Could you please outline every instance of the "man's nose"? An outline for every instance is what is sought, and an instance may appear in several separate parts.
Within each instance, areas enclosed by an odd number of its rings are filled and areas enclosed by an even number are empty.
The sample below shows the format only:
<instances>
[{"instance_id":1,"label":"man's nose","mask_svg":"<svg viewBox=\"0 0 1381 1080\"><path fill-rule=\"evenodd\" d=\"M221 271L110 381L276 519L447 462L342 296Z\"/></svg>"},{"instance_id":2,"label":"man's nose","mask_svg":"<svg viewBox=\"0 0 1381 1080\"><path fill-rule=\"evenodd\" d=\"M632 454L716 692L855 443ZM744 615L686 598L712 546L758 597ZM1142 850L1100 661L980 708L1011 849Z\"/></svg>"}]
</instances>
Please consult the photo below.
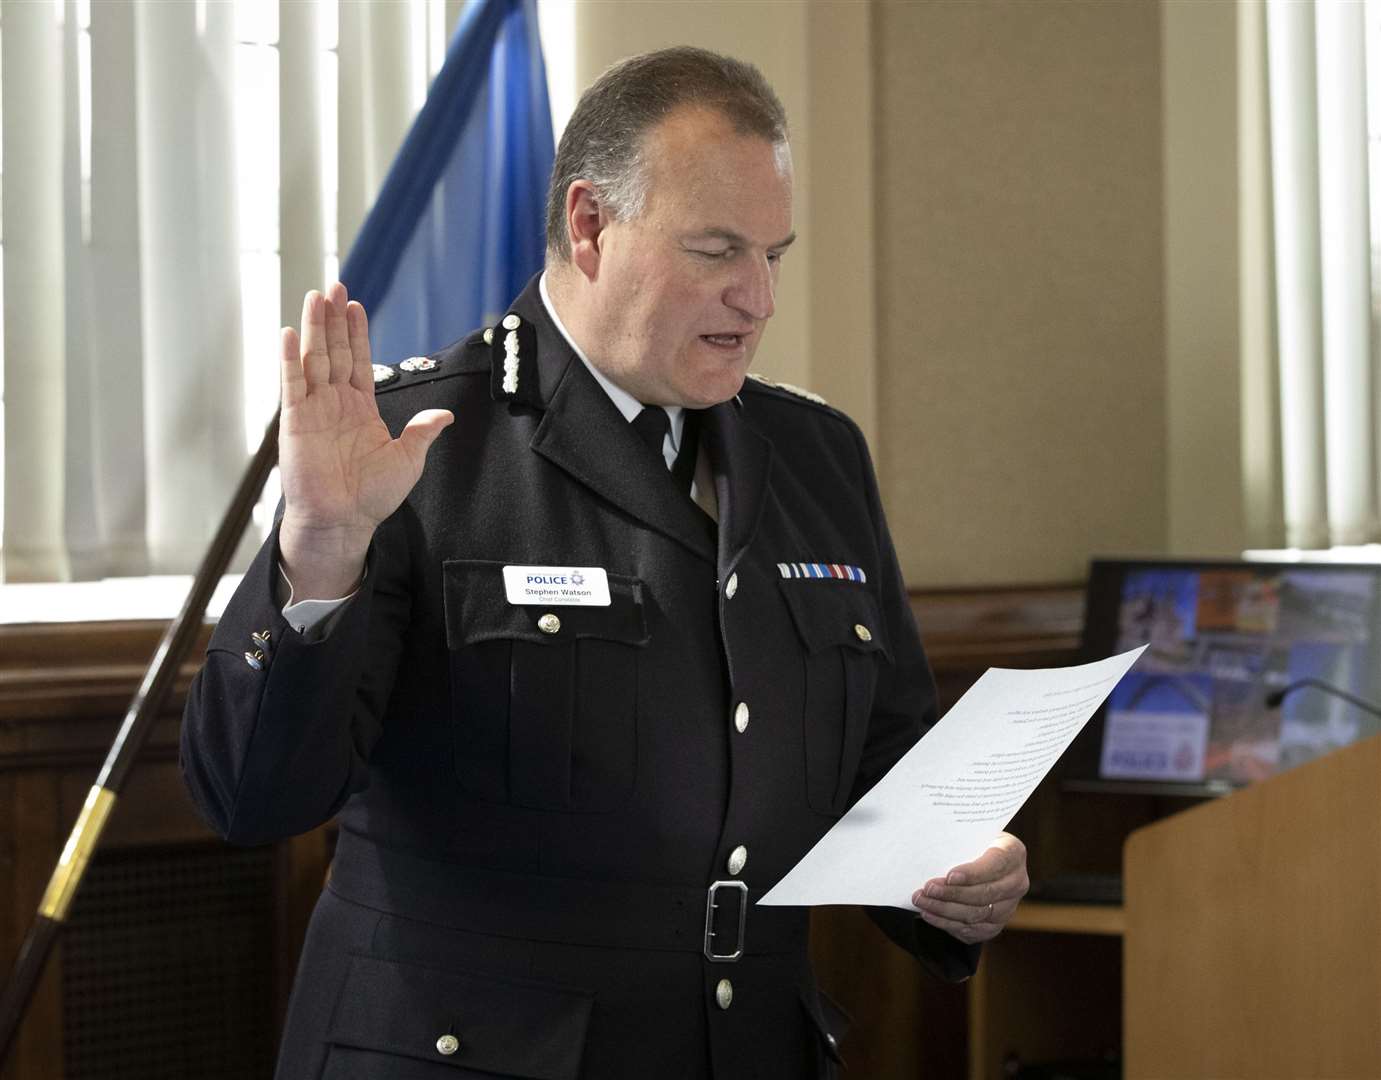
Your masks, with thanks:
<instances>
[{"instance_id":1,"label":"man's nose","mask_svg":"<svg viewBox=\"0 0 1381 1080\"><path fill-rule=\"evenodd\" d=\"M727 305L740 311L757 321L766 321L775 313L775 276L773 264L765 257L741 260L735 280L725 294L725 301Z\"/></svg>"}]
</instances>

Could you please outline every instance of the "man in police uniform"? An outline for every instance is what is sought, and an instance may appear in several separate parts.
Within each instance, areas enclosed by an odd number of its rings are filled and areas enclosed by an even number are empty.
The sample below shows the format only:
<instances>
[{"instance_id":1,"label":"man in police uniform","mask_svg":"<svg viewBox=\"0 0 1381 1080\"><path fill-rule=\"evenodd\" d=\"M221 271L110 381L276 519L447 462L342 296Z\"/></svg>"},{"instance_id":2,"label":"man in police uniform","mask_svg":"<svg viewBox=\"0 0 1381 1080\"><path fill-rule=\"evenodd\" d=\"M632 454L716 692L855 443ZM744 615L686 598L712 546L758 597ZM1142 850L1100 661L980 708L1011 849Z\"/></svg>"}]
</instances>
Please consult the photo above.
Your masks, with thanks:
<instances>
[{"instance_id":1,"label":"man in police uniform","mask_svg":"<svg viewBox=\"0 0 1381 1080\"><path fill-rule=\"evenodd\" d=\"M301 336L283 331L282 517L215 632L184 720L184 773L203 814L232 842L261 843L311 828L340 813L340 845L304 950L279 1060L280 1077L750 1078L834 1075L842 1024L808 970L805 910L753 905L934 720L934 694L860 432L819 400L744 377L772 308L781 259L792 241L791 165L782 106L755 68L696 49L637 57L609 71L582 99L558 149L549 205L547 268L495 326L435 356L372 366L364 311L339 286L306 298ZM944 880L917 884L916 911L876 911L884 930L943 978L965 978L1026 889L1024 849L1008 835Z\"/></svg>"}]
</instances>

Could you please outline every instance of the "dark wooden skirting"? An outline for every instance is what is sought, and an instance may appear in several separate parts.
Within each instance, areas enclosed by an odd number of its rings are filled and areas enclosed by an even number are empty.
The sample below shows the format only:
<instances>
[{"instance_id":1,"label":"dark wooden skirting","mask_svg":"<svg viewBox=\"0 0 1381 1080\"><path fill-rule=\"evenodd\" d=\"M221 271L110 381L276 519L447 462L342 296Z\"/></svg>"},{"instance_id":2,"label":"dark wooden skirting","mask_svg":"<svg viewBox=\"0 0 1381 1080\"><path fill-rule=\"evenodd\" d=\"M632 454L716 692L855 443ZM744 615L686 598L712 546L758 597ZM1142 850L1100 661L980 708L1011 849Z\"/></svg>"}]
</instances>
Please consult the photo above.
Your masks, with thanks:
<instances>
[{"instance_id":1,"label":"dark wooden skirting","mask_svg":"<svg viewBox=\"0 0 1381 1080\"><path fill-rule=\"evenodd\" d=\"M912 590L911 602L936 680L941 713L949 708L988 667L1032 668L1062 666L1078 660L1084 612L1084 590L1081 584L1032 587L990 588L979 590Z\"/></svg>"},{"instance_id":2,"label":"dark wooden skirting","mask_svg":"<svg viewBox=\"0 0 1381 1080\"><path fill-rule=\"evenodd\" d=\"M0 626L0 972L8 973L57 856L165 627L156 621ZM858 1018L856 1032L844 1046L854 1074L880 1078L961 1075L964 1069L964 998L962 988L945 986L921 974L914 962L890 946L852 909L828 908L816 917L812 949L822 983ZM1033 667L1069 663L1077 657L1083 612L1083 588L1070 585L912 592L913 605L945 709L989 666ZM219 842L198 820L182 787L177 765L178 722L186 689L200 662L209 626L178 679L171 701L110 821L103 848L113 854L217 849ZM274 973L275 1014L280 1016L305 925L329 860L330 834L322 830L275 846L273 911L263 930L278 968ZM63 1076L63 1040L72 1036L62 979L63 951L59 947L0 1079Z\"/></svg>"},{"instance_id":3,"label":"dark wooden skirting","mask_svg":"<svg viewBox=\"0 0 1381 1080\"><path fill-rule=\"evenodd\" d=\"M910 598L933 666L938 670L977 665L996 666L1008 661L1031 667L1033 658L1052 657L1059 663L1078 650L1084 617L1084 589L1082 584L1033 587L988 588L980 590L913 590Z\"/></svg>"}]
</instances>

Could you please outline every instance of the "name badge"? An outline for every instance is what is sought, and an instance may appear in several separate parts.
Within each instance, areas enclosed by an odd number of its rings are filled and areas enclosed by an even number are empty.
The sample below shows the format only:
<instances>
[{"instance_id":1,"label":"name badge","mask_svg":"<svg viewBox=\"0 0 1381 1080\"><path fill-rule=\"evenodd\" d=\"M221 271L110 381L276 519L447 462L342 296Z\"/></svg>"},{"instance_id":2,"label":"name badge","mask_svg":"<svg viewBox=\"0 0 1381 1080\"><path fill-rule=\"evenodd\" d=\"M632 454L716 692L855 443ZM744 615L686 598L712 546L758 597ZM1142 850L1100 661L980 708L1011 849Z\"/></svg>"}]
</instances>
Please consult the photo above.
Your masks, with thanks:
<instances>
[{"instance_id":1,"label":"name badge","mask_svg":"<svg viewBox=\"0 0 1381 1080\"><path fill-rule=\"evenodd\" d=\"M599 567L509 566L502 567L508 603L517 605L609 606L611 602L606 571Z\"/></svg>"}]
</instances>

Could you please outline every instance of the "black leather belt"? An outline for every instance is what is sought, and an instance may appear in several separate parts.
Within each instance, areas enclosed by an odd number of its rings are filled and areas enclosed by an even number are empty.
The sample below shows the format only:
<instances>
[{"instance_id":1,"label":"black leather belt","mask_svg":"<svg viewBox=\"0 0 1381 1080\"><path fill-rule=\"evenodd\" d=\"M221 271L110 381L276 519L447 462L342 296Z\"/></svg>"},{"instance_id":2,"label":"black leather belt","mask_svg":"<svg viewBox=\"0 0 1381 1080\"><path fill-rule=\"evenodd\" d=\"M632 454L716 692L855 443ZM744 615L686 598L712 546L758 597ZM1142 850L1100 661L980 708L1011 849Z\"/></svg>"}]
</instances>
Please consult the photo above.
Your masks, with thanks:
<instances>
[{"instance_id":1,"label":"black leather belt","mask_svg":"<svg viewBox=\"0 0 1381 1080\"><path fill-rule=\"evenodd\" d=\"M806 947L808 931L808 912L796 907L753 907L762 892L739 881L716 881L704 888L564 878L477 868L389 850L342 829L328 885L341 898L397 915L477 933L584 946L697 952L716 962L732 962L741 956L796 952Z\"/></svg>"}]
</instances>

